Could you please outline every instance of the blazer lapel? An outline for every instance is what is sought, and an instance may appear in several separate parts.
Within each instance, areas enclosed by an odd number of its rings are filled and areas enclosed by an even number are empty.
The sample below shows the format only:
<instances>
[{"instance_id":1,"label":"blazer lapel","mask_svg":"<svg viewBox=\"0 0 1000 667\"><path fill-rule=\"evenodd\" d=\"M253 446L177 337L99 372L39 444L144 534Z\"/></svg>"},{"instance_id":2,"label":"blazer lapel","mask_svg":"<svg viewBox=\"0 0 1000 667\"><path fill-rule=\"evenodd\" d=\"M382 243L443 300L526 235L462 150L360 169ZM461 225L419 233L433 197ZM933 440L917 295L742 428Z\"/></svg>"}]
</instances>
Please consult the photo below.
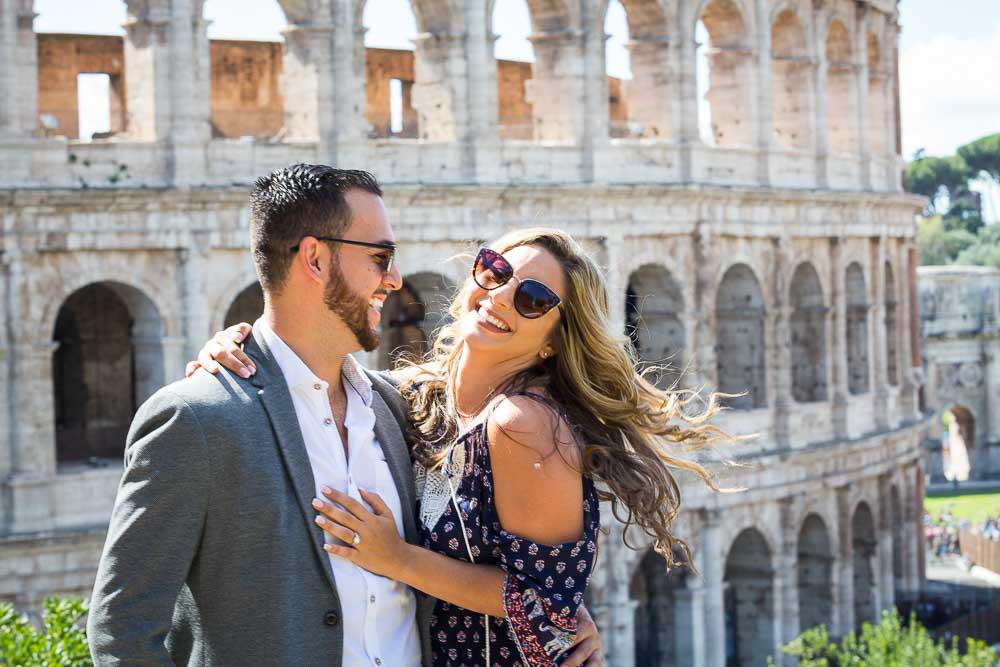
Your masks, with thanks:
<instances>
[{"instance_id":1,"label":"blazer lapel","mask_svg":"<svg viewBox=\"0 0 1000 667\"><path fill-rule=\"evenodd\" d=\"M414 508L416 502L413 469L403 434L393 414L378 392L373 390L372 395L372 407L375 414L375 423L374 432L381 446L398 493L400 497L405 537L408 542L416 544L419 536L416 525Z\"/></svg>"},{"instance_id":2,"label":"blazer lapel","mask_svg":"<svg viewBox=\"0 0 1000 667\"><path fill-rule=\"evenodd\" d=\"M317 513L311 504L316 492L314 476L293 403L283 374L256 328L245 346L245 351L256 363L258 370L252 378L253 384L258 387L258 394L270 421L288 476L295 491L302 515L312 540L314 551L321 561L331 587L336 591L336 584L328 554L323 548L324 532L313 522Z\"/></svg>"}]
</instances>

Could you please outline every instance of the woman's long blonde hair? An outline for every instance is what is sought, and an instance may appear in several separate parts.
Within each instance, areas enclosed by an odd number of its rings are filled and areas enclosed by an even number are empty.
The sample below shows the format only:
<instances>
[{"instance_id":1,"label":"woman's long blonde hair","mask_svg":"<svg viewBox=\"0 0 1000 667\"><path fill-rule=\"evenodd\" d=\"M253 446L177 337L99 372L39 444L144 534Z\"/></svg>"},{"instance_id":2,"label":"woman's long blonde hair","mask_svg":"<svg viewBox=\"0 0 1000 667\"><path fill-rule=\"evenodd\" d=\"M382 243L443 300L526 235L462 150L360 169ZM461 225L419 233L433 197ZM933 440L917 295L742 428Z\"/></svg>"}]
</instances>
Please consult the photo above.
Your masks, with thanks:
<instances>
[{"instance_id":1,"label":"woman's long blonde hair","mask_svg":"<svg viewBox=\"0 0 1000 667\"><path fill-rule=\"evenodd\" d=\"M688 544L670 533L681 502L679 487L671 470L686 470L699 476L711 489L719 491L705 467L681 454L731 437L707 421L720 409L714 393L699 414L686 413L700 398L693 392L660 389L647 379L626 336L613 328L606 285L599 268L566 233L555 229L534 228L511 232L489 246L501 254L519 246L537 246L550 252L560 263L566 276L566 293L562 295L560 319L552 342L557 354L518 374L499 393L526 388L542 388L556 401L582 447L582 473L597 482L601 501L610 501L614 515L628 527L635 525L655 541L655 548L670 564L692 563ZM452 395L453 377L464 344L458 333L458 322L468 289L473 288L470 280L450 306L451 321L440 330L429 353L421 361L401 359L403 366L418 366L425 371L420 380L404 384L401 391L410 404L414 457L430 469L442 463L446 447L459 435L459 418Z\"/></svg>"}]
</instances>

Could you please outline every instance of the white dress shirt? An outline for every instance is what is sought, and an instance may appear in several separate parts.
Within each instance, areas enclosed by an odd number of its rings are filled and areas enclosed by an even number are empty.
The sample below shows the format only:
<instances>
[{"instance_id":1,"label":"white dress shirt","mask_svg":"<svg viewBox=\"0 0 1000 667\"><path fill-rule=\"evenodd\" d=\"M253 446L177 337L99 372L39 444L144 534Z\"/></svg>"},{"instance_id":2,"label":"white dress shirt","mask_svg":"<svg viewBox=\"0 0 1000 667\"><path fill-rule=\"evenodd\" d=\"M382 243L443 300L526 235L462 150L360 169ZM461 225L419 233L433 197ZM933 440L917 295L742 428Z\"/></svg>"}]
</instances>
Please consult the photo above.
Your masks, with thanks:
<instances>
[{"instance_id":1,"label":"white dress shirt","mask_svg":"<svg viewBox=\"0 0 1000 667\"><path fill-rule=\"evenodd\" d=\"M321 489L325 485L345 493L363 504L359 488L378 493L394 513L398 532L403 536L402 511L400 499L380 444L374 434L375 415L371 406L373 389L370 381L353 357L346 356L341 374L347 399L345 425L348 433L349 457L345 452L328 399L328 383L318 378L261 317L254 326L263 336L287 382L310 462L316 486L315 497L324 500ZM340 602L343 627L343 667L374 666L378 667L419 666L421 657L420 643L416 620L416 601L412 590L406 585L371 573L342 558L329 554Z\"/></svg>"}]
</instances>

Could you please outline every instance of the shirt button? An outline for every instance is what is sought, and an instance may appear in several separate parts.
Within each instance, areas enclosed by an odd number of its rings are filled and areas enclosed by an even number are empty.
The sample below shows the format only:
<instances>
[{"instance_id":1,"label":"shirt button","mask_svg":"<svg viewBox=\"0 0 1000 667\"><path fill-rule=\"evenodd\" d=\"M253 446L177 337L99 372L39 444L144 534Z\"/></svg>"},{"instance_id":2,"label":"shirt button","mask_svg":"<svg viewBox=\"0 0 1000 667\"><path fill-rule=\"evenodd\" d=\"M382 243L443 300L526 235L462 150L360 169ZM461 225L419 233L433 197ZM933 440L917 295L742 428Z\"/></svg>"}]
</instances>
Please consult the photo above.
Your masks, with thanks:
<instances>
[{"instance_id":1,"label":"shirt button","mask_svg":"<svg viewBox=\"0 0 1000 667\"><path fill-rule=\"evenodd\" d=\"M321 384L317 383L313 385L313 388L318 391L322 389L322 388Z\"/></svg>"},{"instance_id":2,"label":"shirt button","mask_svg":"<svg viewBox=\"0 0 1000 667\"><path fill-rule=\"evenodd\" d=\"M375 603L376 599L376 597L373 593L370 597L370 601L371 603Z\"/></svg>"},{"instance_id":3,"label":"shirt button","mask_svg":"<svg viewBox=\"0 0 1000 667\"><path fill-rule=\"evenodd\" d=\"M324 621L325 625L333 627L338 625L340 621L340 618L338 613L334 611L329 611L324 614Z\"/></svg>"},{"instance_id":4,"label":"shirt button","mask_svg":"<svg viewBox=\"0 0 1000 667\"><path fill-rule=\"evenodd\" d=\"M324 423L327 427L328 426L332 425L333 421L331 418L328 418L324 419Z\"/></svg>"},{"instance_id":5,"label":"shirt button","mask_svg":"<svg viewBox=\"0 0 1000 667\"><path fill-rule=\"evenodd\" d=\"M376 665L381 665L381 661L380 658L375 657L374 661Z\"/></svg>"}]
</instances>

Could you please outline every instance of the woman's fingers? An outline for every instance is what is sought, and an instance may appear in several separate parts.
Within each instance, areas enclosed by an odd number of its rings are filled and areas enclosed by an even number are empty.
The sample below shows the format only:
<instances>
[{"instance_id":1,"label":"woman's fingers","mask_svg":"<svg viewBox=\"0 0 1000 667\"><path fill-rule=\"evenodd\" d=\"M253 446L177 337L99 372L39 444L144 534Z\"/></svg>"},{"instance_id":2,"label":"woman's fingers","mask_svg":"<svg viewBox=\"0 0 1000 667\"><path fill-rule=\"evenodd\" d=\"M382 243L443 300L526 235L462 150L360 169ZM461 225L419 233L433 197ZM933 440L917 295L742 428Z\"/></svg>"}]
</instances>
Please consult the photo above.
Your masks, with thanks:
<instances>
[{"instance_id":1,"label":"woman's fingers","mask_svg":"<svg viewBox=\"0 0 1000 667\"><path fill-rule=\"evenodd\" d=\"M335 506L318 499L314 499L312 503L313 507L321 513L327 519L331 521L344 526L353 532L361 528L361 523L358 519L349 513Z\"/></svg>"},{"instance_id":2,"label":"woman's fingers","mask_svg":"<svg viewBox=\"0 0 1000 667\"><path fill-rule=\"evenodd\" d=\"M186 378L191 377L197 370L202 365L197 361L193 361L186 364L185 375Z\"/></svg>"},{"instance_id":3,"label":"woman's fingers","mask_svg":"<svg viewBox=\"0 0 1000 667\"><path fill-rule=\"evenodd\" d=\"M219 366L213 359L214 353L218 351L213 339L204 345L199 352L197 362L207 371L214 374L219 372Z\"/></svg>"},{"instance_id":4,"label":"woman's fingers","mask_svg":"<svg viewBox=\"0 0 1000 667\"><path fill-rule=\"evenodd\" d=\"M252 325L246 322L242 322L227 328L224 332L228 335L229 339L237 343L242 343L249 335L252 329Z\"/></svg>"},{"instance_id":5,"label":"woman's fingers","mask_svg":"<svg viewBox=\"0 0 1000 667\"><path fill-rule=\"evenodd\" d=\"M561 663L564 667L578 667L582 666L591 667L595 667L603 664L599 649L600 645L596 637L591 636L577 642L572 648L565 661Z\"/></svg>"},{"instance_id":6,"label":"woman's fingers","mask_svg":"<svg viewBox=\"0 0 1000 667\"><path fill-rule=\"evenodd\" d=\"M384 516L393 517L392 511L384 501L379 494L362 489L360 491L362 497L372 508L373 512L378 516Z\"/></svg>"},{"instance_id":7,"label":"woman's fingers","mask_svg":"<svg viewBox=\"0 0 1000 667\"><path fill-rule=\"evenodd\" d=\"M347 544L352 544L356 532L321 516L316 516L315 521L321 528L325 532L333 537L338 539Z\"/></svg>"},{"instance_id":8,"label":"woman's fingers","mask_svg":"<svg viewBox=\"0 0 1000 667\"><path fill-rule=\"evenodd\" d=\"M357 501L346 494L325 486L322 489L323 494L330 500L340 505L362 522L372 514Z\"/></svg>"}]
</instances>

